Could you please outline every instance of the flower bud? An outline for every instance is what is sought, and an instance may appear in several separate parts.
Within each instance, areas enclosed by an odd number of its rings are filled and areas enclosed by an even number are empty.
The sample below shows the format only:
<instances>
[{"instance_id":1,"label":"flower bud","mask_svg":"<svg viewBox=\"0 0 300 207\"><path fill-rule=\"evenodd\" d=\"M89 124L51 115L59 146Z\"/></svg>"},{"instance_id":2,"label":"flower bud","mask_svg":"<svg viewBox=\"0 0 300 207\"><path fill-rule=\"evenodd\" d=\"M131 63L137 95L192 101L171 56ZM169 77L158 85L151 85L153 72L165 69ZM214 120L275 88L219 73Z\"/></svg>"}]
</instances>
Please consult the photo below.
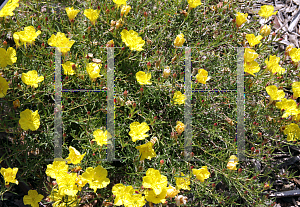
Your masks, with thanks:
<instances>
[{"instance_id":1,"label":"flower bud","mask_svg":"<svg viewBox=\"0 0 300 207\"><path fill-rule=\"evenodd\" d=\"M254 152L255 150L255 148L253 146L251 149L251 152Z\"/></svg>"},{"instance_id":2,"label":"flower bud","mask_svg":"<svg viewBox=\"0 0 300 207\"><path fill-rule=\"evenodd\" d=\"M241 173L242 172L242 168L239 168L238 171L238 173Z\"/></svg>"},{"instance_id":3,"label":"flower bud","mask_svg":"<svg viewBox=\"0 0 300 207\"><path fill-rule=\"evenodd\" d=\"M4 41L3 44L4 47L7 47L7 41Z\"/></svg>"},{"instance_id":4,"label":"flower bud","mask_svg":"<svg viewBox=\"0 0 300 207\"><path fill-rule=\"evenodd\" d=\"M160 164L163 165L164 164L164 160L160 160Z\"/></svg>"},{"instance_id":5,"label":"flower bud","mask_svg":"<svg viewBox=\"0 0 300 207\"><path fill-rule=\"evenodd\" d=\"M149 61L147 64L147 68L150 69L151 67L151 63Z\"/></svg>"},{"instance_id":6,"label":"flower bud","mask_svg":"<svg viewBox=\"0 0 300 207\"><path fill-rule=\"evenodd\" d=\"M184 10L182 10L181 9L180 14L182 14L186 17L187 16L187 12Z\"/></svg>"},{"instance_id":7,"label":"flower bud","mask_svg":"<svg viewBox=\"0 0 300 207\"><path fill-rule=\"evenodd\" d=\"M112 20L111 21L111 25L112 27L116 25L116 21Z\"/></svg>"},{"instance_id":8,"label":"flower bud","mask_svg":"<svg viewBox=\"0 0 300 207\"><path fill-rule=\"evenodd\" d=\"M98 4L97 8L99 11L101 9L99 5Z\"/></svg>"},{"instance_id":9,"label":"flower bud","mask_svg":"<svg viewBox=\"0 0 300 207\"><path fill-rule=\"evenodd\" d=\"M73 71L74 70L76 70L76 65L74 63L72 66Z\"/></svg>"},{"instance_id":10,"label":"flower bud","mask_svg":"<svg viewBox=\"0 0 300 207\"><path fill-rule=\"evenodd\" d=\"M170 72L170 67L168 66L166 66L163 72L163 77L165 78L169 77L171 70Z\"/></svg>"},{"instance_id":11,"label":"flower bud","mask_svg":"<svg viewBox=\"0 0 300 207\"><path fill-rule=\"evenodd\" d=\"M289 56L290 51L294 48L294 45L290 44L290 45L286 47L285 54L287 56Z\"/></svg>"},{"instance_id":12,"label":"flower bud","mask_svg":"<svg viewBox=\"0 0 300 207\"><path fill-rule=\"evenodd\" d=\"M41 30L41 26L40 25L36 28L39 30Z\"/></svg>"},{"instance_id":13,"label":"flower bud","mask_svg":"<svg viewBox=\"0 0 300 207\"><path fill-rule=\"evenodd\" d=\"M176 72L175 74L174 72L173 77L176 78L177 76Z\"/></svg>"},{"instance_id":14,"label":"flower bud","mask_svg":"<svg viewBox=\"0 0 300 207\"><path fill-rule=\"evenodd\" d=\"M261 28L260 33L262 36L268 36L270 34L271 30L270 26L266 25L265 25Z\"/></svg>"},{"instance_id":15,"label":"flower bud","mask_svg":"<svg viewBox=\"0 0 300 207\"><path fill-rule=\"evenodd\" d=\"M108 14L109 13L109 9L106 9L106 13Z\"/></svg>"},{"instance_id":16,"label":"flower bud","mask_svg":"<svg viewBox=\"0 0 300 207\"><path fill-rule=\"evenodd\" d=\"M123 94L125 98L126 96L127 98L128 91L126 89Z\"/></svg>"},{"instance_id":17,"label":"flower bud","mask_svg":"<svg viewBox=\"0 0 300 207\"><path fill-rule=\"evenodd\" d=\"M142 87L140 88L140 92L144 93L142 92L144 91Z\"/></svg>"},{"instance_id":18,"label":"flower bud","mask_svg":"<svg viewBox=\"0 0 300 207\"><path fill-rule=\"evenodd\" d=\"M171 138L173 138L177 139L177 134L175 132L171 132Z\"/></svg>"},{"instance_id":19,"label":"flower bud","mask_svg":"<svg viewBox=\"0 0 300 207\"><path fill-rule=\"evenodd\" d=\"M115 41L111 40L107 42L106 47L114 47L114 42Z\"/></svg>"},{"instance_id":20,"label":"flower bud","mask_svg":"<svg viewBox=\"0 0 300 207\"><path fill-rule=\"evenodd\" d=\"M148 15L146 11L145 11L143 15L144 15L145 19Z\"/></svg>"},{"instance_id":21,"label":"flower bud","mask_svg":"<svg viewBox=\"0 0 300 207\"><path fill-rule=\"evenodd\" d=\"M45 21L48 21L48 17L47 18L46 16Z\"/></svg>"},{"instance_id":22,"label":"flower bud","mask_svg":"<svg viewBox=\"0 0 300 207\"><path fill-rule=\"evenodd\" d=\"M135 109L136 107L136 103L134 101L133 106Z\"/></svg>"}]
</instances>

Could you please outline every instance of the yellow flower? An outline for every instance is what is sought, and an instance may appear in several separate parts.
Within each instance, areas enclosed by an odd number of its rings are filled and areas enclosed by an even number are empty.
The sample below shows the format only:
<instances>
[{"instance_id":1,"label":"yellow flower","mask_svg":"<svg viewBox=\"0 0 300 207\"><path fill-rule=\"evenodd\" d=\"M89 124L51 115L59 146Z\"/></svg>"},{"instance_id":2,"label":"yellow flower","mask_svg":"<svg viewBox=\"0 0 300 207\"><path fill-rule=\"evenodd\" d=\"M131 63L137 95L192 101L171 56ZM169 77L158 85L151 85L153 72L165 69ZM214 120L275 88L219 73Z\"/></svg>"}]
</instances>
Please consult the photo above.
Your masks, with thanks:
<instances>
[{"instance_id":1,"label":"yellow flower","mask_svg":"<svg viewBox=\"0 0 300 207\"><path fill-rule=\"evenodd\" d=\"M100 10L86 9L84 11L84 15L89 19L94 26L95 26L95 23L97 19L99 16Z\"/></svg>"},{"instance_id":2,"label":"yellow flower","mask_svg":"<svg viewBox=\"0 0 300 207\"><path fill-rule=\"evenodd\" d=\"M89 76L91 79L95 79L99 77L104 76L99 74L100 73L100 69L102 66L101 62L100 64L94 63L88 63L87 68L86 66L87 73L88 71Z\"/></svg>"},{"instance_id":3,"label":"yellow flower","mask_svg":"<svg viewBox=\"0 0 300 207\"><path fill-rule=\"evenodd\" d=\"M24 130L28 130L29 129L33 131L35 131L39 128L40 124L40 117L37 110L34 112L28 109L26 109L26 110L20 113L20 117L19 124L20 124L22 129Z\"/></svg>"},{"instance_id":4,"label":"yellow flower","mask_svg":"<svg viewBox=\"0 0 300 207\"><path fill-rule=\"evenodd\" d=\"M177 35L176 39L174 41L174 45L177 47L181 47L185 41L184 36L182 33L178 35Z\"/></svg>"},{"instance_id":5,"label":"yellow flower","mask_svg":"<svg viewBox=\"0 0 300 207\"><path fill-rule=\"evenodd\" d=\"M50 201L54 201L56 202L51 205L54 207L67 207L65 206L72 207L76 207L78 206L81 199L79 198L78 200L77 196L71 196L69 195L66 200L66 197L63 191L61 190L53 189L51 192L50 197L49 195Z\"/></svg>"},{"instance_id":6,"label":"yellow flower","mask_svg":"<svg viewBox=\"0 0 300 207\"><path fill-rule=\"evenodd\" d=\"M70 146L69 147L69 156L65 159L70 159L70 161L68 161L68 164L72 163L73 164L77 164L81 162L86 153L85 152L82 156L79 151L77 151L74 147Z\"/></svg>"},{"instance_id":7,"label":"yellow flower","mask_svg":"<svg viewBox=\"0 0 300 207\"><path fill-rule=\"evenodd\" d=\"M285 51L285 55L288 56L290 55L290 51L295 47L293 46L295 45L291 44L287 46Z\"/></svg>"},{"instance_id":8,"label":"yellow flower","mask_svg":"<svg viewBox=\"0 0 300 207\"><path fill-rule=\"evenodd\" d=\"M177 91L174 93L173 100L175 105L177 104L182 105L180 104L185 104L185 99L186 99L185 95L180 92L181 91Z\"/></svg>"},{"instance_id":9,"label":"yellow flower","mask_svg":"<svg viewBox=\"0 0 300 207\"><path fill-rule=\"evenodd\" d=\"M163 203L167 200L165 198L167 194L167 188L165 187L164 186L159 194L156 194L153 189L150 190L146 190L145 193L145 197L148 202L151 202L155 204Z\"/></svg>"},{"instance_id":10,"label":"yellow flower","mask_svg":"<svg viewBox=\"0 0 300 207\"><path fill-rule=\"evenodd\" d=\"M255 60L259 55L255 52L255 50L247 48L245 48L244 58L246 62L251 62Z\"/></svg>"},{"instance_id":11,"label":"yellow flower","mask_svg":"<svg viewBox=\"0 0 300 207\"><path fill-rule=\"evenodd\" d=\"M170 185L169 186L168 188L167 186L167 196L165 197L170 198L174 198L180 191L176 189L176 188Z\"/></svg>"},{"instance_id":12,"label":"yellow flower","mask_svg":"<svg viewBox=\"0 0 300 207\"><path fill-rule=\"evenodd\" d=\"M204 166L200 169L192 169L193 174L196 175L197 179L201 181L202 182L204 182L205 179L209 178L210 174L211 173L207 170L207 166Z\"/></svg>"},{"instance_id":13,"label":"yellow flower","mask_svg":"<svg viewBox=\"0 0 300 207\"><path fill-rule=\"evenodd\" d=\"M25 195L23 198L23 203L26 205L31 205L33 207L39 207L39 203L44 197L43 195L39 194L38 193L36 190L29 190L28 193L28 195Z\"/></svg>"},{"instance_id":14,"label":"yellow flower","mask_svg":"<svg viewBox=\"0 0 300 207\"><path fill-rule=\"evenodd\" d=\"M48 44L51 46L59 48L59 49L64 56L70 49L75 42L74 40L70 40L66 37L64 33L58 32L56 35L52 34L52 35L48 40Z\"/></svg>"},{"instance_id":15,"label":"yellow flower","mask_svg":"<svg viewBox=\"0 0 300 207\"><path fill-rule=\"evenodd\" d=\"M65 173L60 173L58 177L56 179L61 194L64 195L72 196L76 196L78 192L78 186L76 185L77 173L70 173L63 172Z\"/></svg>"},{"instance_id":16,"label":"yellow flower","mask_svg":"<svg viewBox=\"0 0 300 207\"><path fill-rule=\"evenodd\" d=\"M200 5L201 5L201 0L187 0L190 8L195 8Z\"/></svg>"},{"instance_id":17,"label":"yellow flower","mask_svg":"<svg viewBox=\"0 0 300 207\"><path fill-rule=\"evenodd\" d=\"M244 64L244 71L254 76L255 76L254 73L256 73L260 71L260 67L258 63L256 61L248 62L245 61Z\"/></svg>"},{"instance_id":18,"label":"yellow flower","mask_svg":"<svg viewBox=\"0 0 300 207\"><path fill-rule=\"evenodd\" d=\"M280 60L280 57L276 57L276 55L270 55L269 58L269 62L267 58L265 61L267 67L265 67L269 70L271 70L271 69L273 66L278 64Z\"/></svg>"},{"instance_id":19,"label":"yellow flower","mask_svg":"<svg viewBox=\"0 0 300 207\"><path fill-rule=\"evenodd\" d=\"M87 180L84 180L82 177L82 175L78 175L75 181L78 186L78 190L81 191L83 187L87 184Z\"/></svg>"},{"instance_id":20,"label":"yellow flower","mask_svg":"<svg viewBox=\"0 0 300 207\"><path fill-rule=\"evenodd\" d=\"M15 99L17 100L13 101L14 108L19 108L20 107L20 103L19 99Z\"/></svg>"},{"instance_id":21,"label":"yellow flower","mask_svg":"<svg viewBox=\"0 0 300 207\"><path fill-rule=\"evenodd\" d=\"M292 61L296 63L300 61L300 48L296 49L298 48L294 48L289 52L290 58L291 56Z\"/></svg>"},{"instance_id":22,"label":"yellow flower","mask_svg":"<svg viewBox=\"0 0 300 207\"><path fill-rule=\"evenodd\" d=\"M62 65L62 66L64 70L64 75L74 75L75 73L75 71L73 69L73 65L75 65L76 68L77 64L76 66L75 63L71 62L72 61L68 61L63 64Z\"/></svg>"},{"instance_id":23,"label":"yellow flower","mask_svg":"<svg viewBox=\"0 0 300 207\"><path fill-rule=\"evenodd\" d=\"M293 82L292 85L293 97L296 98L300 97L300 82Z\"/></svg>"},{"instance_id":24,"label":"yellow flower","mask_svg":"<svg viewBox=\"0 0 300 207\"><path fill-rule=\"evenodd\" d=\"M156 157L156 154L152 147L153 145L153 143L151 142L147 142L147 143L136 147L136 149L138 149L140 153L140 161L144 160L146 159L151 160L151 158Z\"/></svg>"},{"instance_id":25,"label":"yellow flower","mask_svg":"<svg viewBox=\"0 0 300 207\"><path fill-rule=\"evenodd\" d=\"M136 73L136 78L140 85L141 83L141 85L148 84L152 84L151 80L150 82L151 77L151 73L147 73L140 71Z\"/></svg>"},{"instance_id":26,"label":"yellow flower","mask_svg":"<svg viewBox=\"0 0 300 207\"><path fill-rule=\"evenodd\" d=\"M267 60L265 60L266 66L267 66L266 68L273 73L276 73L277 71L277 75L281 75L284 71L285 73L285 69L280 66L279 65L280 57L276 57L276 55L269 57L269 61Z\"/></svg>"},{"instance_id":27,"label":"yellow flower","mask_svg":"<svg viewBox=\"0 0 300 207\"><path fill-rule=\"evenodd\" d=\"M35 88L39 87L38 86L38 83L43 81L44 80L44 76L40 76L39 78L36 70L31 70L33 71L29 71L26 73L22 73L21 79L26 85L33 86Z\"/></svg>"},{"instance_id":28,"label":"yellow flower","mask_svg":"<svg viewBox=\"0 0 300 207\"><path fill-rule=\"evenodd\" d=\"M142 185L146 188L151 188L153 191L154 195L158 195L157 196L163 192L166 188L168 183L167 178L166 176L160 174L159 170L156 170L152 168L149 168L146 173L146 176L143 177L143 180ZM165 190L165 193L167 193L167 190ZM165 198L166 194L164 197ZM147 197L146 198L148 201Z\"/></svg>"},{"instance_id":29,"label":"yellow flower","mask_svg":"<svg viewBox=\"0 0 300 207\"><path fill-rule=\"evenodd\" d=\"M297 141L295 140L299 139L300 134L300 130L298 125L294 123L289 124L286 128L285 127L284 134L287 135L287 141Z\"/></svg>"},{"instance_id":30,"label":"yellow flower","mask_svg":"<svg viewBox=\"0 0 300 207\"><path fill-rule=\"evenodd\" d=\"M111 134L106 130L104 133L103 130L97 129L97 130L93 132L93 137L96 138L91 141L96 141L98 145L103 146L101 145L106 145L107 143L107 139L110 139L111 138Z\"/></svg>"},{"instance_id":31,"label":"yellow flower","mask_svg":"<svg viewBox=\"0 0 300 207\"><path fill-rule=\"evenodd\" d=\"M0 77L0 98L2 98L6 96L8 88L9 88L9 85L7 81L1 76Z\"/></svg>"},{"instance_id":32,"label":"yellow flower","mask_svg":"<svg viewBox=\"0 0 300 207\"><path fill-rule=\"evenodd\" d=\"M273 13L274 9L275 8L271 5L263 5L265 6L261 6L261 8L258 13L259 15L260 16L264 18L267 18L273 15L276 15L278 11L277 11Z\"/></svg>"},{"instance_id":33,"label":"yellow flower","mask_svg":"<svg viewBox=\"0 0 300 207\"><path fill-rule=\"evenodd\" d=\"M276 105L277 108L284 109L285 111L283 115L282 114L282 118L286 118L291 115L295 115L297 116L300 112L297 108L297 104L295 100L290 99L288 100L285 98L284 98L280 101L282 102L277 102Z\"/></svg>"},{"instance_id":34,"label":"yellow flower","mask_svg":"<svg viewBox=\"0 0 300 207\"><path fill-rule=\"evenodd\" d=\"M198 71L198 75L197 73L196 78L199 83L206 84L206 82L208 79L208 73L207 71L203 69L199 69Z\"/></svg>"},{"instance_id":35,"label":"yellow flower","mask_svg":"<svg viewBox=\"0 0 300 207\"><path fill-rule=\"evenodd\" d=\"M275 104L277 108L286 110L290 108L296 108L297 106L297 104L295 100L283 98L280 102L278 102Z\"/></svg>"},{"instance_id":36,"label":"yellow flower","mask_svg":"<svg viewBox=\"0 0 300 207\"><path fill-rule=\"evenodd\" d=\"M60 176L58 175L61 173L67 173L68 171L68 165L66 165L65 161L54 160L53 164L48 164L47 167L46 172L45 172L47 176L49 176L54 179L55 179Z\"/></svg>"},{"instance_id":37,"label":"yellow flower","mask_svg":"<svg viewBox=\"0 0 300 207\"><path fill-rule=\"evenodd\" d=\"M124 206L127 207L141 207L145 206L146 203L145 198L145 197L141 195L143 194L130 194L129 196L129 194L125 196L124 202Z\"/></svg>"},{"instance_id":38,"label":"yellow flower","mask_svg":"<svg viewBox=\"0 0 300 207\"><path fill-rule=\"evenodd\" d=\"M259 44L261 39L264 38L260 35L259 35L255 37L255 35L253 34L246 34L246 38L249 43L250 46L253 47L258 44Z\"/></svg>"},{"instance_id":39,"label":"yellow flower","mask_svg":"<svg viewBox=\"0 0 300 207\"><path fill-rule=\"evenodd\" d=\"M117 184L115 184L112 189L112 194L116 196L114 201L114 205L120 206L121 205L125 204L127 194L128 195L132 195L134 192L134 188L131 186L124 186L123 184L119 183Z\"/></svg>"},{"instance_id":40,"label":"yellow flower","mask_svg":"<svg viewBox=\"0 0 300 207\"><path fill-rule=\"evenodd\" d=\"M230 170L237 170L236 166L238 163L238 159L235 155L231 155L233 156L230 156L229 161L227 164L227 168Z\"/></svg>"},{"instance_id":41,"label":"yellow flower","mask_svg":"<svg viewBox=\"0 0 300 207\"><path fill-rule=\"evenodd\" d=\"M182 122L178 121L176 123L176 127L175 128L178 134L181 135L185 128L185 126Z\"/></svg>"},{"instance_id":42,"label":"yellow flower","mask_svg":"<svg viewBox=\"0 0 300 207\"><path fill-rule=\"evenodd\" d=\"M268 87L267 85L266 90L268 94L271 98L273 100L280 100L284 98L285 94L283 90L279 90L278 91L277 86L273 85L269 86Z\"/></svg>"},{"instance_id":43,"label":"yellow flower","mask_svg":"<svg viewBox=\"0 0 300 207\"><path fill-rule=\"evenodd\" d=\"M122 5L121 8L121 17L122 15L126 16L128 14L131 9L130 5Z\"/></svg>"},{"instance_id":44,"label":"yellow flower","mask_svg":"<svg viewBox=\"0 0 300 207\"><path fill-rule=\"evenodd\" d=\"M264 36L268 36L270 34L271 30L270 26L266 25L265 25L261 28L260 33L261 34Z\"/></svg>"},{"instance_id":45,"label":"yellow flower","mask_svg":"<svg viewBox=\"0 0 300 207\"><path fill-rule=\"evenodd\" d=\"M182 177L177 177L175 177L176 183L176 189L178 190L183 189L190 190L191 188L189 187L190 183L190 181L189 177L183 177L184 176L184 175L181 171L181 175Z\"/></svg>"},{"instance_id":46,"label":"yellow flower","mask_svg":"<svg viewBox=\"0 0 300 207\"><path fill-rule=\"evenodd\" d=\"M91 167L88 167L84 173L82 174L82 178L88 181L90 188L94 189L94 192L96 192L98 188L105 188L110 182L110 181L107 177L107 170L102 167L100 165L95 168Z\"/></svg>"},{"instance_id":47,"label":"yellow flower","mask_svg":"<svg viewBox=\"0 0 300 207\"><path fill-rule=\"evenodd\" d=\"M145 42L142 38L138 36L138 33L132 30L129 31L125 29L123 29L121 33L121 38L124 43L130 48L130 50L142 51L144 49L142 48L145 43Z\"/></svg>"},{"instance_id":48,"label":"yellow flower","mask_svg":"<svg viewBox=\"0 0 300 207\"><path fill-rule=\"evenodd\" d=\"M236 23L239 28L243 23L245 23L247 20L248 15L246 12L245 14L243 13L237 12L236 17Z\"/></svg>"},{"instance_id":49,"label":"yellow flower","mask_svg":"<svg viewBox=\"0 0 300 207\"><path fill-rule=\"evenodd\" d=\"M4 48L0 48L0 66L4 68L5 67L8 65L11 65L17 61L16 52L14 48L10 47L7 50L7 52Z\"/></svg>"},{"instance_id":50,"label":"yellow flower","mask_svg":"<svg viewBox=\"0 0 300 207\"><path fill-rule=\"evenodd\" d=\"M71 7L66 7L65 9L68 17L70 21L74 20L76 16L80 11L81 10L77 10L72 7L70 8Z\"/></svg>"},{"instance_id":51,"label":"yellow flower","mask_svg":"<svg viewBox=\"0 0 300 207\"><path fill-rule=\"evenodd\" d=\"M32 45L37 37L41 34L41 30L35 31L35 28L33 26L29 26L24 28L24 31L16 32L13 35L13 37L17 47L21 46L19 45L24 43L25 49L27 44L28 44Z\"/></svg>"},{"instance_id":52,"label":"yellow flower","mask_svg":"<svg viewBox=\"0 0 300 207\"><path fill-rule=\"evenodd\" d=\"M130 130L129 134L132 138L132 141L135 142L138 140L142 140L149 136L149 135L145 133L148 132L150 129L146 122L141 123L141 124L138 122L134 122L130 124Z\"/></svg>"},{"instance_id":53,"label":"yellow flower","mask_svg":"<svg viewBox=\"0 0 300 207\"><path fill-rule=\"evenodd\" d=\"M126 5L126 1L128 0L113 0L114 3L117 4L117 8L119 8L120 5Z\"/></svg>"},{"instance_id":54,"label":"yellow flower","mask_svg":"<svg viewBox=\"0 0 300 207\"><path fill-rule=\"evenodd\" d=\"M19 0L9 0L6 4L0 11L0 17L14 16L12 15L14 15L13 11L14 11L16 7L19 7Z\"/></svg>"},{"instance_id":55,"label":"yellow flower","mask_svg":"<svg viewBox=\"0 0 300 207\"><path fill-rule=\"evenodd\" d=\"M285 69L278 65L274 65L271 69L271 72L274 73L272 74L277 73L277 76L279 76L285 72Z\"/></svg>"},{"instance_id":56,"label":"yellow flower","mask_svg":"<svg viewBox=\"0 0 300 207\"><path fill-rule=\"evenodd\" d=\"M14 183L18 185L19 184L18 180L14 179L16 178L16 173L17 175L18 168L6 168L8 169L4 168L1 168L0 172L3 176L5 181L5 185L9 185L9 183Z\"/></svg>"}]
</instances>

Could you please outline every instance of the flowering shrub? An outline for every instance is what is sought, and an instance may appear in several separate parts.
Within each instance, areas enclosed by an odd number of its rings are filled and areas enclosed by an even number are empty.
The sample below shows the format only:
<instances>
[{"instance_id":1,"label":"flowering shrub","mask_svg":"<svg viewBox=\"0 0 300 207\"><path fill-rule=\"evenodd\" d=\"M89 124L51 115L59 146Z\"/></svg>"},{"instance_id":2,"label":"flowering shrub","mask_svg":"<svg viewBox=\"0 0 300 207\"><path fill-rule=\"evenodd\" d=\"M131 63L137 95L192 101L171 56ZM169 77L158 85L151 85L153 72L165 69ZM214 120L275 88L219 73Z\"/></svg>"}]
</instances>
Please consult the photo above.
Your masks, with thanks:
<instances>
[{"instance_id":1,"label":"flowering shrub","mask_svg":"<svg viewBox=\"0 0 300 207\"><path fill-rule=\"evenodd\" d=\"M292 46L287 47L283 57L269 48L276 35L270 35L272 24L259 27L257 22L247 24L248 14L241 11L234 3L224 2L215 6L210 2L203 3L197 0L144 2L117 0L101 4L93 1L81 2L68 1L52 6L43 2L10 0L0 12L1 31L5 34L0 37L0 114L0 131L11 136L11 143L0 143L1 161L0 198L5 197L7 192L20 182L32 182L31 189L23 198L23 204L34 206L49 202L54 206L78 206L87 204L109 206L139 206L171 203L192 206L200 205L229 206L257 203L262 206L268 198L261 198L261 192L271 187L269 177L256 171L243 160L238 160L235 142L238 113L236 109L241 96L235 92L239 87L236 60L237 56L235 47L244 48L245 126L245 157L258 160L269 166L272 158L269 152L280 149L279 142L298 141L300 130L298 124L300 116L297 99L300 95L297 69L299 60L299 49ZM257 16L268 18L276 14L273 7L263 6ZM62 139L61 148L62 154L60 159L54 159L54 152L58 147L55 141L57 136ZM190 97L187 96L187 80L188 57L191 61ZM263 131L273 129L279 129L270 137ZM262 183L249 178L260 176L267 180ZM114 108L114 123L109 123L108 117L112 117L110 108ZM60 65L63 71L59 80L55 79ZM111 80L112 68L114 88L108 88ZM228 199L223 190L229 190L232 194ZM53 82L61 82L62 95L58 93L60 85ZM191 114L184 113L190 106ZM188 123L188 115L192 120L192 124ZM235 21L227 22L232 16ZM115 56L112 61L108 54ZM62 130L57 134L53 129ZM185 160L188 156L194 160Z\"/></svg>"}]
</instances>

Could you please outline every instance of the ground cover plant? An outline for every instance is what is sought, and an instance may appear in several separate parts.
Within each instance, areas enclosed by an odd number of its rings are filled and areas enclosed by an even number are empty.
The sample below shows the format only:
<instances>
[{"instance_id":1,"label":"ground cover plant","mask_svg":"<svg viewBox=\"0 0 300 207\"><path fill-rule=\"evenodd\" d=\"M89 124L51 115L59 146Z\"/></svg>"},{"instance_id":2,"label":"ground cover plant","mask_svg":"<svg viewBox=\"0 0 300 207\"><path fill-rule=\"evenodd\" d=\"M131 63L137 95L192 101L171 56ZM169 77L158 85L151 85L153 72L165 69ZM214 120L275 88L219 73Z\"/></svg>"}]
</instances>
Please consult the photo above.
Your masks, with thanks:
<instances>
[{"instance_id":1,"label":"ground cover plant","mask_svg":"<svg viewBox=\"0 0 300 207\"><path fill-rule=\"evenodd\" d=\"M31 188L22 200L25 205L38 206L145 206L271 206L276 200L267 196L273 189L274 176L280 175L278 165L273 163L272 154L286 147L297 146L299 137L298 116L299 73L297 65L300 59L299 49L289 46L283 54L273 48L271 43L278 40L281 34L269 34L272 23L260 29L258 21L247 22L247 16L239 8L236 1L209 1L201 2L196 0L166 1L133 0L89 1L53 1L49 2L12 0L0 12L1 31L0 44L0 95L1 111L0 124L1 136L0 155L1 159L0 202L9 206L12 202L5 196L23 182ZM238 160L236 142L237 114L237 47L244 47L245 133L245 160ZM105 161L110 134L107 130L107 48L114 48L115 161ZM55 84L55 46L61 52L62 72L62 90L61 103L63 128L62 137L62 157L68 162L54 160ZM191 47L192 97L192 152L189 156L198 161L185 161L185 122L185 47ZM274 8L263 6L256 17L272 18ZM279 176L289 179L299 175L298 170L290 169L287 173ZM260 162L264 170L257 170L252 160Z\"/></svg>"}]
</instances>

